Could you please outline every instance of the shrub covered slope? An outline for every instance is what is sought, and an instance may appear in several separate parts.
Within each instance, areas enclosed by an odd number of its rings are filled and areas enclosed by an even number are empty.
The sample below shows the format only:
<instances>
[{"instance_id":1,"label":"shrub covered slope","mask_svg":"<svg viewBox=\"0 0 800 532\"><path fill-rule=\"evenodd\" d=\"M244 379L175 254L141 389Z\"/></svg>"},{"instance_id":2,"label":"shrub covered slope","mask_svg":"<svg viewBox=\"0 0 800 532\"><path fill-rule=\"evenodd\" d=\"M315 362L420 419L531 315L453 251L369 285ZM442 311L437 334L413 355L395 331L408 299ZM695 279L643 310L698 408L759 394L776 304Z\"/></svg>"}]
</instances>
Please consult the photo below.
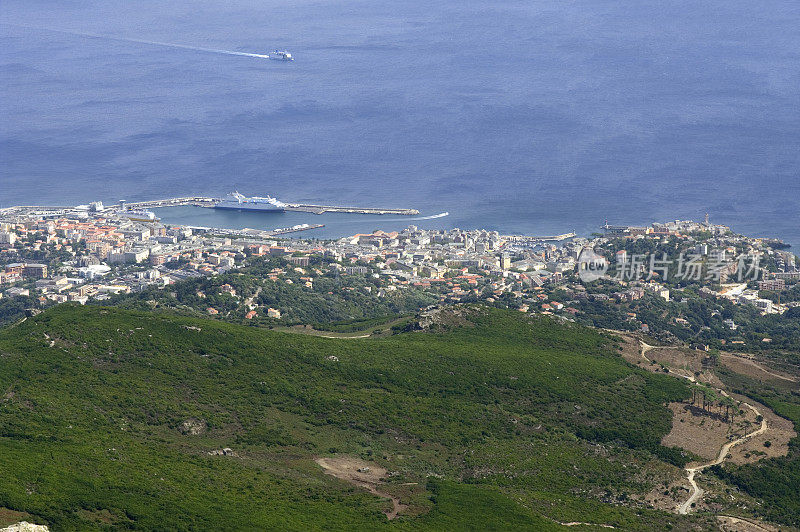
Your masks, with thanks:
<instances>
[{"instance_id":1,"label":"shrub covered slope","mask_svg":"<svg viewBox=\"0 0 800 532\"><path fill-rule=\"evenodd\" d=\"M679 380L634 369L619 357L612 341L597 332L500 310L472 309L464 323L434 332L411 332L380 339L342 340L291 334L167 314L63 305L0 332L0 508L24 511L59 529L116 528L149 529L378 529L546 528L577 520L633 529L657 529L701 519L631 508L620 503L655 487L685 459L681 453L658 445L671 426L665 403L687 397L687 388ZM390 472L382 488L408 506L391 522L383 515L390 502L323 473L313 458L334 455L371 460ZM233 454L214 453L228 447Z\"/></svg>"}]
</instances>

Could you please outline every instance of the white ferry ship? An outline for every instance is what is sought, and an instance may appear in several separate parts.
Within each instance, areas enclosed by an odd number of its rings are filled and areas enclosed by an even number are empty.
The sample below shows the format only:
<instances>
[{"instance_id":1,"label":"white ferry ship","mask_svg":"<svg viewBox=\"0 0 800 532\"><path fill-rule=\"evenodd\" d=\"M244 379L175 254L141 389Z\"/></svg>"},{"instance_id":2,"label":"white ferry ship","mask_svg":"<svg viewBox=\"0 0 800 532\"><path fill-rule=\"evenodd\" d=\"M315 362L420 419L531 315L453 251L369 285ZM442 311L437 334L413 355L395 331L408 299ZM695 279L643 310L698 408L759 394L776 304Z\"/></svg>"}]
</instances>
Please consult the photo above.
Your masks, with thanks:
<instances>
[{"instance_id":1,"label":"white ferry ship","mask_svg":"<svg viewBox=\"0 0 800 532\"><path fill-rule=\"evenodd\" d=\"M286 204L270 196L264 197L247 197L237 192L234 192L229 194L213 207L220 209L230 209L255 211L282 212L285 210Z\"/></svg>"}]
</instances>

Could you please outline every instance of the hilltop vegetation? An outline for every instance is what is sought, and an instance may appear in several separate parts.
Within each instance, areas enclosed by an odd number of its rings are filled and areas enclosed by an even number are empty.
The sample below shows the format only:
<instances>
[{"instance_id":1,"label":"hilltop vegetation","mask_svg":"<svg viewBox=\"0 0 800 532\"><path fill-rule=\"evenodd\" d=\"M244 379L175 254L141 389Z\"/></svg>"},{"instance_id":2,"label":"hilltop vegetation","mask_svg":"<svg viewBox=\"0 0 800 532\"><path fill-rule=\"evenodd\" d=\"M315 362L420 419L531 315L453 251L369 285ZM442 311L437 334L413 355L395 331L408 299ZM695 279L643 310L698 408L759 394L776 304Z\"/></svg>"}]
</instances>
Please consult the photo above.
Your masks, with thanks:
<instances>
[{"instance_id":1,"label":"hilltop vegetation","mask_svg":"<svg viewBox=\"0 0 800 532\"><path fill-rule=\"evenodd\" d=\"M613 341L596 331L512 312L480 308L464 309L459 323L431 332L410 332L379 339L339 340L284 333L164 313L63 305L0 332L0 455L4 456L0 487L0 508L28 513L60 530L117 527L136 529L294 529L408 528L421 529L548 528L560 521L582 521L638 530L706 523L703 516L673 516L635 503L640 495L667 484L687 455L658 445L672 424L665 403L689 397L687 386L677 379L636 369L622 360ZM312 459L332 455L368 459L389 470L384 489L408 506L391 522L383 514L390 502L324 474Z\"/></svg>"},{"instance_id":2,"label":"hilltop vegetation","mask_svg":"<svg viewBox=\"0 0 800 532\"><path fill-rule=\"evenodd\" d=\"M304 323L321 324L343 321L376 319L416 311L440 300L436 295L414 288L384 292L381 281L365 274L343 275L327 268L330 262L312 255L310 268L296 269L284 259L275 257L252 257L244 267L234 272L216 276L196 278L178 282L166 289L151 286L140 292L116 296L105 304L140 310L156 308L173 309L197 315L205 315L209 307L220 313L217 317L233 322L263 325ZM268 318L265 310L270 307L280 310L283 316L280 321ZM307 270L314 273L313 287L306 286L304 281ZM251 308L257 308L257 315L248 321L244 317ZM274 269L280 271L280 277L269 278ZM232 288L232 292L220 291L223 286Z\"/></svg>"}]
</instances>

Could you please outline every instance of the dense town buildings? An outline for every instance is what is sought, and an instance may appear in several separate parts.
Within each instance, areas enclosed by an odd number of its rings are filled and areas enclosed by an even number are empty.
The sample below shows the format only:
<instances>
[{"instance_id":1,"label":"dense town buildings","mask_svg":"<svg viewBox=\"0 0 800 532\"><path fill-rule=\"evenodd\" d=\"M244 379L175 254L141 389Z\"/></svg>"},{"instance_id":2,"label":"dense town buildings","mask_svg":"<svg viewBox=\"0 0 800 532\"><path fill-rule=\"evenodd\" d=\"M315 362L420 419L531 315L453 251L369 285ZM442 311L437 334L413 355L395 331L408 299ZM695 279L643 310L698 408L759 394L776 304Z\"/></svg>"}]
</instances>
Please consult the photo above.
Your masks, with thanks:
<instances>
[{"instance_id":1,"label":"dense town buildings","mask_svg":"<svg viewBox=\"0 0 800 532\"><path fill-rule=\"evenodd\" d=\"M685 270L691 274L691 260L684 260L683 253L701 260L705 278L699 279L699 297L750 305L765 314L785 312L794 302L783 303L762 297L763 291L782 291L800 275L794 255L771 246L775 242L738 235L726 227L703 222L681 221L654 224L648 227L604 226L605 234L589 238L573 237L558 242L485 230L425 230L412 225L401 231L378 231L327 241L277 238L258 232L164 225L156 220L140 221L99 211L64 213L50 217L8 210L0 214L0 292L7 297L35 297L41 305L70 301L84 303L117 294L136 292L152 286L164 287L189 278L223 274L245 264L247 257L279 257L287 266L273 270L265 277L315 290L315 280L322 275L367 276L376 282L375 298L410 287L435 293L443 303L483 299L490 303L503 298L524 312L554 313L569 319L580 313L581 305L591 301L630 304L651 294L668 303L677 287L663 265L661 273L652 269L663 250L680 251ZM743 279L736 259L744 254L761 262L763 267L752 279ZM590 254L593 267L603 267L599 280L611 282L614 288L602 290L582 277ZM262 315L279 320L286 309L249 306L247 320ZM638 247L654 250L648 255L634 252Z\"/></svg>"}]
</instances>

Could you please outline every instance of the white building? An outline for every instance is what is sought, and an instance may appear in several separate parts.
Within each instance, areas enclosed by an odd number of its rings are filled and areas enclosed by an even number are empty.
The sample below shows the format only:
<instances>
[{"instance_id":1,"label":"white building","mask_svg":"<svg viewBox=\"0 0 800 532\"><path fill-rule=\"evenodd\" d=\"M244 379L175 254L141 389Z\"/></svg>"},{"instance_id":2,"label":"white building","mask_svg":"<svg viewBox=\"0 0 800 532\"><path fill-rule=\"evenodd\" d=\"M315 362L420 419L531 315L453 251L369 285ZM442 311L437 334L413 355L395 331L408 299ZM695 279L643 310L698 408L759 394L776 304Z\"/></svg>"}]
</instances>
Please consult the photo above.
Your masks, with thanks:
<instances>
[{"instance_id":1,"label":"white building","mask_svg":"<svg viewBox=\"0 0 800 532\"><path fill-rule=\"evenodd\" d=\"M7 246L13 246L17 240L17 235L12 232L2 231L4 232L0 232L0 245Z\"/></svg>"},{"instance_id":2,"label":"white building","mask_svg":"<svg viewBox=\"0 0 800 532\"><path fill-rule=\"evenodd\" d=\"M756 299L751 302L765 314L773 312L773 301L766 299Z\"/></svg>"}]
</instances>

